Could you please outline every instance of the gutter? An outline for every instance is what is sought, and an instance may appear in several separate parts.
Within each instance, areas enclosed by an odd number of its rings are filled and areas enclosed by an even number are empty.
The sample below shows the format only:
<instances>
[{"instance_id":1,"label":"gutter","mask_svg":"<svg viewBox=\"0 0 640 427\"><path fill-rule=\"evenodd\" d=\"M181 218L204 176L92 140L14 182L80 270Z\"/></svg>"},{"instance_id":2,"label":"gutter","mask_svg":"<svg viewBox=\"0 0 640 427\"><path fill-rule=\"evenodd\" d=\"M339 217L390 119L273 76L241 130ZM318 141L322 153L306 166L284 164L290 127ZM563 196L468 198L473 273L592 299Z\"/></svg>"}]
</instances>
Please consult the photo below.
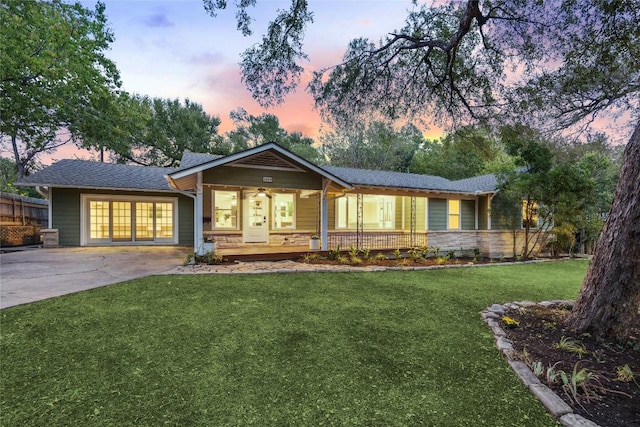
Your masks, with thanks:
<instances>
[{"instance_id":1,"label":"gutter","mask_svg":"<svg viewBox=\"0 0 640 427\"><path fill-rule=\"evenodd\" d=\"M49 193L48 188L39 186L35 186L35 188L36 192L48 200L49 198Z\"/></svg>"}]
</instances>

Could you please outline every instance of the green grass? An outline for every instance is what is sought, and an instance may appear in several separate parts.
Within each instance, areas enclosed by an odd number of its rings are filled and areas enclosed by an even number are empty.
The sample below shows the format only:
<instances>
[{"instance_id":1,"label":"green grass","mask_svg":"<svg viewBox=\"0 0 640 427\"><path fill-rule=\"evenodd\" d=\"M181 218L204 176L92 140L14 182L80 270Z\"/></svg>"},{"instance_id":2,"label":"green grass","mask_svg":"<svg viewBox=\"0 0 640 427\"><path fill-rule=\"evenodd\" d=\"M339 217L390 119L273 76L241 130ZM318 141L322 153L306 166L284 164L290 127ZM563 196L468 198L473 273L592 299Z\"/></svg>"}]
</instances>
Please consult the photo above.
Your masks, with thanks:
<instances>
[{"instance_id":1,"label":"green grass","mask_svg":"<svg viewBox=\"0 0 640 427\"><path fill-rule=\"evenodd\" d=\"M156 426L160 425L181 426L322 426L532 426L555 425L554 421L514 375L494 345L493 338L478 313L489 304L519 300L575 298L588 265L583 260L524 265L406 272L185 276L155 276L1 311L1 372L0 421L2 426Z\"/></svg>"}]
</instances>

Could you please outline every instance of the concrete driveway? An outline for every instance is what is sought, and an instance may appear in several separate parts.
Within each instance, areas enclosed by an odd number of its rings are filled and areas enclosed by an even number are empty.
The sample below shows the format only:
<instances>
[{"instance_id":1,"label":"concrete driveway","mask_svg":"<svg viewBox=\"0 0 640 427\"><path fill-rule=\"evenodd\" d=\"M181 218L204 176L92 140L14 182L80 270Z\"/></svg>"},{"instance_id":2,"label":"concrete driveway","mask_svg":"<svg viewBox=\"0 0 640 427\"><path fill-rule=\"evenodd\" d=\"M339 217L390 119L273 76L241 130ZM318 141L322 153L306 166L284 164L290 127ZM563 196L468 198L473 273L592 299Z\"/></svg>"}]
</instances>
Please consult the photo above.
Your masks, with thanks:
<instances>
[{"instance_id":1,"label":"concrete driveway","mask_svg":"<svg viewBox=\"0 0 640 427\"><path fill-rule=\"evenodd\" d=\"M116 283L136 278L169 272L183 263L191 248L177 247L154 247L135 246L131 247L85 247L45 249L36 249L0 254L0 308L4 308Z\"/></svg>"}]
</instances>

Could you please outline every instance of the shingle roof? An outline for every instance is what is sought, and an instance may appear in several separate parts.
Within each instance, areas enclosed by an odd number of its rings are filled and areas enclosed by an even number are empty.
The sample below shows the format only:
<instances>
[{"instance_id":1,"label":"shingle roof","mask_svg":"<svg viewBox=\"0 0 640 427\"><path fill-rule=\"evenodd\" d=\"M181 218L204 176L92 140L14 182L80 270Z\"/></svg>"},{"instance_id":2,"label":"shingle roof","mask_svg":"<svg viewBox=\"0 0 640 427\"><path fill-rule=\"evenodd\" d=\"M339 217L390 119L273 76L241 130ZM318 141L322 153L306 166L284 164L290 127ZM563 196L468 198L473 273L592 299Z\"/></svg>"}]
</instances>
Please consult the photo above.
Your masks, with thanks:
<instances>
[{"instance_id":1,"label":"shingle roof","mask_svg":"<svg viewBox=\"0 0 640 427\"><path fill-rule=\"evenodd\" d=\"M451 182L444 178L435 176L396 172L376 170L369 170L330 166L322 167L331 173L352 184L357 185L418 189L447 190L451 190L450 186Z\"/></svg>"},{"instance_id":2,"label":"shingle roof","mask_svg":"<svg viewBox=\"0 0 640 427\"><path fill-rule=\"evenodd\" d=\"M185 169L205 163L219 158L223 156L209 154L207 153L196 153L188 151L185 151L181 159L179 168L176 169L176 171Z\"/></svg>"},{"instance_id":3,"label":"shingle roof","mask_svg":"<svg viewBox=\"0 0 640 427\"><path fill-rule=\"evenodd\" d=\"M36 185L58 187L101 188L170 191L169 185L163 176L175 170L171 168L165 168L106 163L73 159L64 159L32 175L25 177L17 184Z\"/></svg>"},{"instance_id":4,"label":"shingle roof","mask_svg":"<svg viewBox=\"0 0 640 427\"><path fill-rule=\"evenodd\" d=\"M496 190L498 182L497 178L495 174L488 174L484 175L455 181L451 181L460 191L477 192L491 192Z\"/></svg>"},{"instance_id":5,"label":"shingle roof","mask_svg":"<svg viewBox=\"0 0 640 427\"><path fill-rule=\"evenodd\" d=\"M496 176L492 174L454 181L438 176L386 171L379 171L329 166L322 167L335 175L348 182L355 185L412 189L444 191L467 193L486 192L495 191L497 184Z\"/></svg>"},{"instance_id":6,"label":"shingle roof","mask_svg":"<svg viewBox=\"0 0 640 427\"><path fill-rule=\"evenodd\" d=\"M170 191L169 185L163 176L208 162L222 157L209 154L185 152L182 159L180 168L164 168L95 162L91 161L66 159L58 162L16 183L20 185L33 185L62 187L129 189L135 190ZM454 181L436 176L386 171L368 170L323 165L322 169L342 180L354 185L390 188L442 191L469 194L495 191L497 186L497 177L492 174Z\"/></svg>"}]
</instances>

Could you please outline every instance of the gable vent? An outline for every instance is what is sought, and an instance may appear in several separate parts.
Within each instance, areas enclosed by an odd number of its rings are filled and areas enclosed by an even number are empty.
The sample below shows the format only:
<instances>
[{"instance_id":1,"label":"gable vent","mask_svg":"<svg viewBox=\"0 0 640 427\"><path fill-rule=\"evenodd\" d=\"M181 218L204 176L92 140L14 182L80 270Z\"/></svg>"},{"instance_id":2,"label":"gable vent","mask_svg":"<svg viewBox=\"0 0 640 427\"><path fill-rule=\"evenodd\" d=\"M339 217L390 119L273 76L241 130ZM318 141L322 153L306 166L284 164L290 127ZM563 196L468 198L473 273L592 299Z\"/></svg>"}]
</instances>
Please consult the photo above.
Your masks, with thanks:
<instances>
[{"instance_id":1,"label":"gable vent","mask_svg":"<svg viewBox=\"0 0 640 427\"><path fill-rule=\"evenodd\" d=\"M303 171L301 168L290 162L278 156L272 152L268 152L259 153L255 155L244 158L230 164L230 166L239 167L246 167L264 169L286 170L291 171Z\"/></svg>"}]
</instances>

